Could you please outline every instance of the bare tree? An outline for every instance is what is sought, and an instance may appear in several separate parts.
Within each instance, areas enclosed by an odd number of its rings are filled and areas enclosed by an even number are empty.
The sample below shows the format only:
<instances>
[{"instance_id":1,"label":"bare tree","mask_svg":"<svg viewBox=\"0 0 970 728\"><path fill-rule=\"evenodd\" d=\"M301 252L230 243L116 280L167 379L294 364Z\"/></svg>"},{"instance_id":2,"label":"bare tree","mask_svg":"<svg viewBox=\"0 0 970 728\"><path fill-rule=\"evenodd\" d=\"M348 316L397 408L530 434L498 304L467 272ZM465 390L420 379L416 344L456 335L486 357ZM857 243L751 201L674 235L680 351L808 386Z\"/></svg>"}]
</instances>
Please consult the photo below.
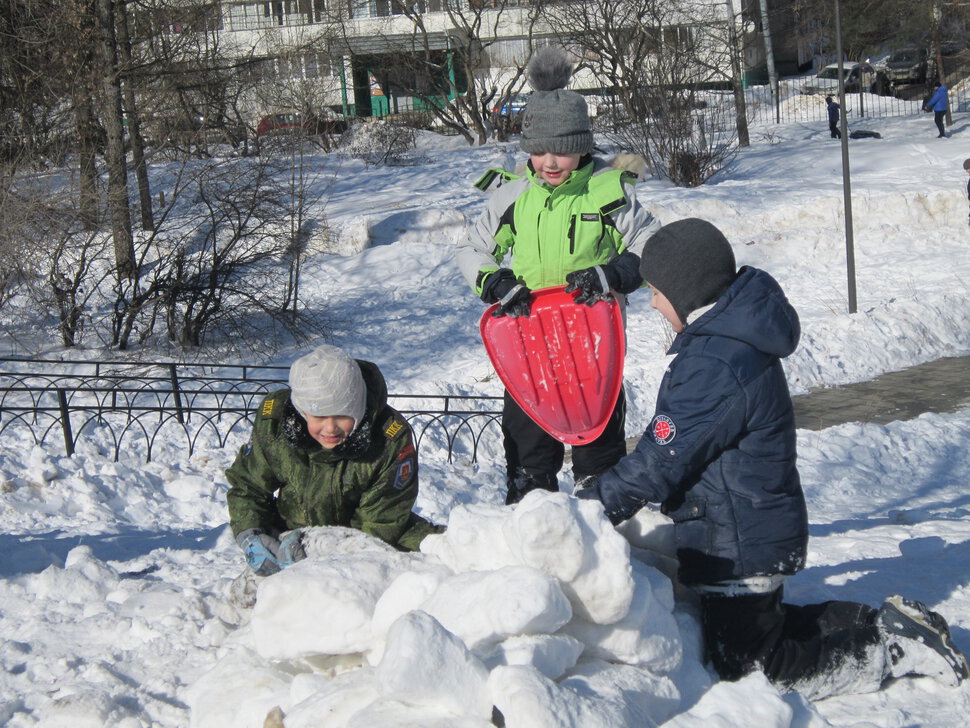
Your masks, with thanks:
<instances>
[{"instance_id":1,"label":"bare tree","mask_svg":"<svg viewBox=\"0 0 970 728\"><path fill-rule=\"evenodd\" d=\"M121 90L116 29L116 6L113 0L95 0L100 57L99 76L101 83L102 119L107 130L106 159L108 170L108 209L111 223L117 267L128 275L133 274L134 256L124 133L124 119Z\"/></svg>"},{"instance_id":2,"label":"bare tree","mask_svg":"<svg viewBox=\"0 0 970 728\"><path fill-rule=\"evenodd\" d=\"M652 171L682 186L698 186L736 153L736 128L728 122L727 104L713 103L709 91L730 86L730 76L723 70L730 67L728 23L720 6L652 0L577 0L573 3L548 5L543 11L563 42L580 60L608 83L614 100L599 122L602 131L620 147L645 157Z\"/></svg>"}]
</instances>

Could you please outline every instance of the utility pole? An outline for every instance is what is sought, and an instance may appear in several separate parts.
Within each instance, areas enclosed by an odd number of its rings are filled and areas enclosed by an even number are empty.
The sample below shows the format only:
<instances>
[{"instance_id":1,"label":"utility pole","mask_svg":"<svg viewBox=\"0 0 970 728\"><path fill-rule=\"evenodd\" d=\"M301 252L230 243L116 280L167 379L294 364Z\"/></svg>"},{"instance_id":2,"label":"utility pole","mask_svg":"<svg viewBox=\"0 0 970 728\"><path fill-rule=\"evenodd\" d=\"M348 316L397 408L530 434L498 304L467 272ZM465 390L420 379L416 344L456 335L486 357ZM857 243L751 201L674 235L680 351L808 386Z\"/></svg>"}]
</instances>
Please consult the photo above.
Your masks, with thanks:
<instances>
[{"instance_id":1,"label":"utility pole","mask_svg":"<svg viewBox=\"0 0 970 728\"><path fill-rule=\"evenodd\" d=\"M932 15L933 19L932 30L932 52L934 57L936 68L936 75L941 84L947 85L944 70L941 46L941 40L940 33L942 17L941 0L933 0ZM952 126L952 117L949 103L947 104L946 115L946 126Z\"/></svg>"},{"instance_id":2,"label":"utility pole","mask_svg":"<svg viewBox=\"0 0 970 728\"><path fill-rule=\"evenodd\" d=\"M759 0L760 5L762 28L762 34L765 47L765 55L770 87L776 110L776 123L780 123L780 104L777 71L775 66L767 5L767 0Z\"/></svg>"},{"instance_id":3,"label":"utility pole","mask_svg":"<svg viewBox=\"0 0 970 728\"><path fill-rule=\"evenodd\" d=\"M857 312L853 233L850 176L849 165L847 117L845 110L845 85L844 64L841 37L840 14L840 5L839 0L835 0L835 14L836 48L838 60L838 90L840 109L840 118L844 204L848 299L848 312L852 314Z\"/></svg>"}]
</instances>

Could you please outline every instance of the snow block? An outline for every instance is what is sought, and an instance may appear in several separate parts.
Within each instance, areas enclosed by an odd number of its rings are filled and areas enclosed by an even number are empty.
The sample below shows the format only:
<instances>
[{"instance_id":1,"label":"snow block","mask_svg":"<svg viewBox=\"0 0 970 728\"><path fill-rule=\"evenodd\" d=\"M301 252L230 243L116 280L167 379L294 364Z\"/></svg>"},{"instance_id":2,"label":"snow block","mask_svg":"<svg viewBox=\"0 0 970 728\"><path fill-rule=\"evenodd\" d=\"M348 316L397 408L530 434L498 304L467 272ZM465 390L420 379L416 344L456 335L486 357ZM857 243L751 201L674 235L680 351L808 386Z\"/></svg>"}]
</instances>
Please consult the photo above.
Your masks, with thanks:
<instances>
[{"instance_id":1,"label":"snow block","mask_svg":"<svg viewBox=\"0 0 970 728\"><path fill-rule=\"evenodd\" d=\"M563 676L569 669L575 666L584 648L583 644L574 638L561 634L551 635L520 635L511 637L484 653L480 649L476 652L490 670L500 665L513 666L532 666L549 679L556 680Z\"/></svg>"},{"instance_id":2,"label":"snow block","mask_svg":"<svg viewBox=\"0 0 970 728\"><path fill-rule=\"evenodd\" d=\"M259 587L251 624L257 652L267 659L291 659L317 655L334 655L366 652L374 643L371 621L377 600L397 573L387 559L380 554L363 553L325 559L309 558L263 580Z\"/></svg>"},{"instance_id":3,"label":"snow block","mask_svg":"<svg viewBox=\"0 0 970 728\"><path fill-rule=\"evenodd\" d=\"M419 611L412 611L397 620L389 631L384 655L376 670L380 693L386 698L410 705L446 711L454 715L489 720L492 713L492 704L486 688L488 672L483 663L468 650L460 639L449 632L429 614Z\"/></svg>"},{"instance_id":4,"label":"snow block","mask_svg":"<svg viewBox=\"0 0 970 728\"><path fill-rule=\"evenodd\" d=\"M285 705L287 701L291 676L277 669L249 650L236 650L225 657L187 689L187 700L191 713L190 728L262 728L267 713L277 705Z\"/></svg>"},{"instance_id":5,"label":"snow block","mask_svg":"<svg viewBox=\"0 0 970 728\"><path fill-rule=\"evenodd\" d=\"M663 728L736 728L740 726L757 726L761 728L792 728L794 711L761 672L755 672L736 682L719 681L689 710L673 718L665 724Z\"/></svg>"},{"instance_id":6,"label":"snow block","mask_svg":"<svg viewBox=\"0 0 970 728\"><path fill-rule=\"evenodd\" d=\"M318 728L322 725L332 728L345 728L351 719L380 698L374 669L365 667L355 671L343 673L331 679L314 674L296 675L289 691L294 706L285 713L285 728Z\"/></svg>"},{"instance_id":7,"label":"snow block","mask_svg":"<svg viewBox=\"0 0 970 728\"><path fill-rule=\"evenodd\" d=\"M460 506L452 510L446 533L425 540L421 551L439 559L456 572L493 570L510 565L523 565L538 569L558 580L575 613L591 621L605 624L620 620L630 608L634 588L631 573L629 544L612 526L598 504L573 498L566 494L538 490L529 493L514 507L491 505Z\"/></svg>"},{"instance_id":8,"label":"snow block","mask_svg":"<svg viewBox=\"0 0 970 728\"><path fill-rule=\"evenodd\" d=\"M683 660L683 647L679 627L670 606L673 602L670 582L661 574L650 567L633 562L633 580L636 586L630 609L622 619L614 623L603 625L576 618L561 630L588 645L585 655L615 662L620 662L646 668L657 674L665 674L678 670Z\"/></svg>"},{"instance_id":9,"label":"snow block","mask_svg":"<svg viewBox=\"0 0 970 728\"><path fill-rule=\"evenodd\" d=\"M667 716L679 702L674 685L668 681L658 680L644 671L621 667L611 670L600 666L607 673L598 681L565 680L558 684L546 678L531 667L496 667L491 674L487 685L496 707L504 714L506 728L616 728L621 725L654 728L660 723L652 715ZM637 690L646 691L636 700L631 700L628 693ZM646 690L658 690L656 697ZM737 725L756 725L741 723Z\"/></svg>"},{"instance_id":10,"label":"snow block","mask_svg":"<svg viewBox=\"0 0 970 728\"><path fill-rule=\"evenodd\" d=\"M444 581L421 607L441 623L448 630L462 639L469 649L499 642L512 635L553 633L568 622L572 616L570 604L556 580L538 570L524 566L512 566L488 572L469 572L456 575ZM502 594L501 608L496 609L494 594Z\"/></svg>"},{"instance_id":11,"label":"snow block","mask_svg":"<svg viewBox=\"0 0 970 728\"><path fill-rule=\"evenodd\" d=\"M571 672L570 676L560 682L561 687L569 689L586 698L594 698L611 702L621 706L627 719L622 725L639 726L661 725L679 710L684 700L676 682L668 676L658 676L647 670L630 666L595 660L581 663Z\"/></svg>"}]
</instances>

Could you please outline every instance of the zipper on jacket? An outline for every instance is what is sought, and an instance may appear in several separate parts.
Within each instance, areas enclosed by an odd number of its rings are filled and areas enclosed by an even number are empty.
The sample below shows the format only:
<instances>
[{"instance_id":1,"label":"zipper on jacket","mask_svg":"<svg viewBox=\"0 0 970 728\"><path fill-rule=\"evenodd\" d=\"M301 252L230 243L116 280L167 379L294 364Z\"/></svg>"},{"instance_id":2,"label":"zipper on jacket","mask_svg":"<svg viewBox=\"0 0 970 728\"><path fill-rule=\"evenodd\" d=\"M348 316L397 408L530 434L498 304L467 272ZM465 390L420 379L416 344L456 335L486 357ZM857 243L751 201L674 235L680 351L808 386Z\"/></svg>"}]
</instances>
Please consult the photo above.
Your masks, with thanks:
<instances>
[{"instance_id":1,"label":"zipper on jacket","mask_svg":"<svg viewBox=\"0 0 970 728\"><path fill-rule=\"evenodd\" d=\"M575 253L575 238L576 218L575 214L570 217L570 222L567 234L567 238L569 243L569 254L572 255Z\"/></svg>"}]
</instances>

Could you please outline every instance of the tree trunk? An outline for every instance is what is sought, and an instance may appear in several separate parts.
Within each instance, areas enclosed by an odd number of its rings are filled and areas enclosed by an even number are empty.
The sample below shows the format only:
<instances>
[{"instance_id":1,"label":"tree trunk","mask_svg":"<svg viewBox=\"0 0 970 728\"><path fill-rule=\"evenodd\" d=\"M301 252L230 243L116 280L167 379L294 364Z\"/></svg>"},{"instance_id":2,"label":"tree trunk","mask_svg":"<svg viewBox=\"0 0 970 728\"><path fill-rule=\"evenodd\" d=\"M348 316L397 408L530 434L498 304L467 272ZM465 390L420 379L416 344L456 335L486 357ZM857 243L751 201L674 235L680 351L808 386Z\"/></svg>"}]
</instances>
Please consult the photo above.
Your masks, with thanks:
<instances>
[{"instance_id":1,"label":"tree trunk","mask_svg":"<svg viewBox=\"0 0 970 728\"><path fill-rule=\"evenodd\" d=\"M74 106L78 136L79 178L79 211L84 230L96 230L99 223L99 207L98 178L96 158L98 130L92 106L91 98L81 90L75 97Z\"/></svg>"},{"instance_id":2,"label":"tree trunk","mask_svg":"<svg viewBox=\"0 0 970 728\"><path fill-rule=\"evenodd\" d=\"M128 131L132 152L134 170L139 194L141 226L143 230L150 231L154 230L154 223L152 211L152 198L144 152L144 141L142 137L136 95L130 76L123 85L124 99L128 122ZM132 67L132 57L126 6L122 2L117 8L118 47L121 57L122 67L130 71Z\"/></svg>"},{"instance_id":3,"label":"tree trunk","mask_svg":"<svg viewBox=\"0 0 970 728\"><path fill-rule=\"evenodd\" d=\"M108 210L111 221L116 263L122 274L130 277L134 271L135 259L130 215L120 82L117 72L117 47L115 33L114 1L110 0L96 0L98 26L102 66L101 70L103 99L103 119L107 134L106 159L108 171Z\"/></svg>"},{"instance_id":4,"label":"tree trunk","mask_svg":"<svg viewBox=\"0 0 970 728\"><path fill-rule=\"evenodd\" d=\"M728 15L729 49L731 62L733 95L735 101L736 123L739 146L746 147L750 145L749 134L746 115L746 102L744 90L737 30L732 0L726 0Z\"/></svg>"}]
</instances>

